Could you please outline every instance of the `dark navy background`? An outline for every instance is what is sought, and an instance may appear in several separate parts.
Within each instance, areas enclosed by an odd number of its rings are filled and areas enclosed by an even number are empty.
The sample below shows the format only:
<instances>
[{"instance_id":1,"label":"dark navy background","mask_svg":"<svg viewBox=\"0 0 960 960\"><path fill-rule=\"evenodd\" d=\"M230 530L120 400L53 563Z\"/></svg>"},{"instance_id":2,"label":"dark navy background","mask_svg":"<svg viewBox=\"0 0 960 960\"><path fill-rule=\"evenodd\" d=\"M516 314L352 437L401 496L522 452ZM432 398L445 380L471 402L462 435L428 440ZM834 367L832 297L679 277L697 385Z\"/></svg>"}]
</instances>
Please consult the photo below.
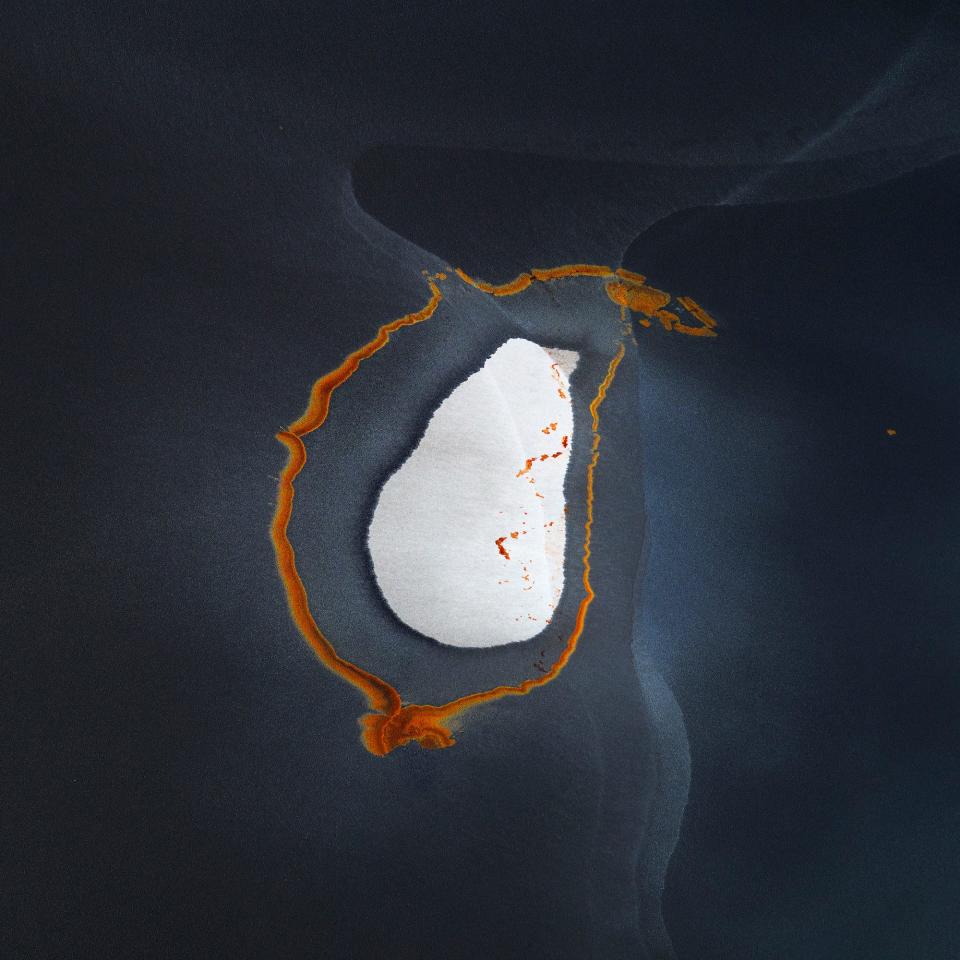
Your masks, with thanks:
<instances>
[{"instance_id":1,"label":"dark navy background","mask_svg":"<svg viewBox=\"0 0 960 960\"><path fill-rule=\"evenodd\" d=\"M952 160L888 184L831 200L678 213L641 237L624 258L671 283L696 275L703 296L731 326L715 353L688 356L671 341L652 341L640 403L647 441L651 540L643 618L686 717L694 771L685 825L667 888L665 911L679 949L689 941L689 955L949 957L960 951L957 819L960 784L958 695L958 505L954 489L960 448L960 335L954 323L960 289L954 258L960 244L960 164Z\"/></svg>"},{"instance_id":2,"label":"dark navy background","mask_svg":"<svg viewBox=\"0 0 960 960\"><path fill-rule=\"evenodd\" d=\"M685 720L691 760L690 794L663 896L663 914L678 958L953 958L960 952L958 855L958 352L958 16L951 6L913 3L489 5L289 4L40 4L11 5L0 42L0 316L3 411L3 833L0 944L9 957L209 956L638 957L641 933L604 954L602 928L624 854L615 821L586 877L580 818L545 817L538 789L567 783L569 809L613 809L651 779L655 748L617 754L598 731L560 725L570 697L585 718L612 681L590 658L537 706L541 732L556 732L540 756L513 740L504 712L478 716L474 741L436 758L412 751L378 768L356 746L356 697L319 670L289 624L265 533L283 455L272 434L301 410L308 385L385 320L424 302L419 268L453 261L492 280L563 261L621 262L670 292L692 295L720 319L722 335L710 344L641 330L636 404L646 531L636 659L666 678ZM437 795L475 824L485 808L499 811L476 836L426 828ZM392 771L425 790L410 808L369 789ZM656 727L656 699L648 687L624 729ZM480 852L470 874L435 869L438 857ZM625 805L622 834L647 821Z\"/></svg>"}]
</instances>

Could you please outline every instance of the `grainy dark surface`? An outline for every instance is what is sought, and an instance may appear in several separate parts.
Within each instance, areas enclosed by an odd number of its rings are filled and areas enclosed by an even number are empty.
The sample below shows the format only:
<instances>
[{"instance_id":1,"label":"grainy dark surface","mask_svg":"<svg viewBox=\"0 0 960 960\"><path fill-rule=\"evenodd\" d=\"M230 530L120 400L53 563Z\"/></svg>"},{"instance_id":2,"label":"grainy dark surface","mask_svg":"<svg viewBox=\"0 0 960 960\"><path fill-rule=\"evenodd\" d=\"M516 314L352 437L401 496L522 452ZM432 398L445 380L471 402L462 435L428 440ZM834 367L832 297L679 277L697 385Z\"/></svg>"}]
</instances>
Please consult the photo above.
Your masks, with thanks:
<instances>
[{"instance_id":1,"label":"grainy dark surface","mask_svg":"<svg viewBox=\"0 0 960 960\"><path fill-rule=\"evenodd\" d=\"M960 27L953 7L911 3L676 4L301 4L11 5L0 38L0 388L3 400L3 682L0 953L17 958L136 957L513 958L870 958L952 960L960 951L958 560L958 79ZM316 663L289 620L267 533L283 451L273 434L302 410L311 383L387 320L424 304L422 270L457 264L490 281L569 261L621 264L707 306L722 325L713 342L641 330L607 402L597 496L596 601L581 650L558 681L528 698L485 707L466 719L453 749L433 754L411 745L377 760L358 745L359 697ZM507 335L581 348L584 382L595 383L610 356L609 311L576 284L511 303L459 294L431 326L406 331L345 390L315 448L331 472L304 477L303 562L330 634L428 700L515 673L528 645L486 655L431 645L393 621L371 587L362 537L374 493L439 400Z\"/></svg>"}]
</instances>

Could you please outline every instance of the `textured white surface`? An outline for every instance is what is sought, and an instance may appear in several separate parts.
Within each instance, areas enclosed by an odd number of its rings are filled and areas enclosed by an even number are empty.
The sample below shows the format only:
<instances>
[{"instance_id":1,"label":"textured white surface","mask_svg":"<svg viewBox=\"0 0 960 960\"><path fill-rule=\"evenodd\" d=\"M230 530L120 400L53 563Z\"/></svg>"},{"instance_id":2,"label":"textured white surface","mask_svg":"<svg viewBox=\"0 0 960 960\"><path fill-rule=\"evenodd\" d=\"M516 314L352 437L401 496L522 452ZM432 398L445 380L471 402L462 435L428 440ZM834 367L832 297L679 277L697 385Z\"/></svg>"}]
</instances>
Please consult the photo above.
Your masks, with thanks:
<instances>
[{"instance_id":1,"label":"textured white surface","mask_svg":"<svg viewBox=\"0 0 960 960\"><path fill-rule=\"evenodd\" d=\"M479 370L464 381L437 408L421 441L398 471L384 483L369 529L369 547L377 582L389 606L404 624L442 643L462 647L488 647L531 639L545 628L560 597L564 583L565 507L563 486L573 442L572 408L568 380L579 358L575 352L546 349L523 338L506 341Z\"/></svg>"}]
</instances>

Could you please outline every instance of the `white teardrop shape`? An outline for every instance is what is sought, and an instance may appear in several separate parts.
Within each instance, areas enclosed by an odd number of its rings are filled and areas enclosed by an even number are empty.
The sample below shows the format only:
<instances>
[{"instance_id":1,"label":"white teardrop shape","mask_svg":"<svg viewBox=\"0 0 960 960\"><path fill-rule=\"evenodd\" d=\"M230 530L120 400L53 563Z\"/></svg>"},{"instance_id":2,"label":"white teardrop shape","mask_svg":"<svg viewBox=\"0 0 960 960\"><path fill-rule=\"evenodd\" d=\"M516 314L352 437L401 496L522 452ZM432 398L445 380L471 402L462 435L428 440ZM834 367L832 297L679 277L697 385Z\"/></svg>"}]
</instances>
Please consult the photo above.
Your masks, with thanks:
<instances>
[{"instance_id":1,"label":"white teardrop shape","mask_svg":"<svg viewBox=\"0 0 960 960\"><path fill-rule=\"evenodd\" d=\"M561 596L564 580L565 513L564 482L574 439L569 379L579 357L575 352L544 348L526 339L510 339L441 403L430 420L422 440L401 467L384 483L370 525L368 543L377 582L389 607L406 625L444 644L460 647L488 647L528 640L545 629Z\"/></svg>"}]
</instances>

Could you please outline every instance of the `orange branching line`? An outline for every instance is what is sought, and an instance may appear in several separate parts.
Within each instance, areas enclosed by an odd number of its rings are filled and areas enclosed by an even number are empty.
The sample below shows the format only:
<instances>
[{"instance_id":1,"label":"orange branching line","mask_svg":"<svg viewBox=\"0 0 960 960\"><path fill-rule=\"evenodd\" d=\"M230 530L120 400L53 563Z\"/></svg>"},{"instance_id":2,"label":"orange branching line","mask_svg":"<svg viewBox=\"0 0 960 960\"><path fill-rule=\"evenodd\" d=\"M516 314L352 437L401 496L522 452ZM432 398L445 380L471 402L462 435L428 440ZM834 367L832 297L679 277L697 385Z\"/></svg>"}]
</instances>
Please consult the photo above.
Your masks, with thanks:
<instances>
[{"instance_id":1,"label":"orange branching line","mask_svg":"<svg viewBox=\"0 0 960 960\"><path fill-rule=\"evenodd\" d=\"M584 591L572 629L564 647L554 664L536 677L463 696L442 705L405 704L392 684L340 656L317 624L310 609L307 593L297 568L295 552L287 534L294 503L294 482L306 464L307 454L302 437L321 427L329 414L332 393L358 371L362 362L387 345L393 332L431 319L444 297L437 282L448 278L441 273L426 278L432 295L423 308L381 326L374 338L347 356L337 368L315 382L307 408L299 418L276 436L288 449L288 461L280 477L276 509L270 530L279 572L295 624L322 663L362 692L372 712L361 717L362 741L371 753L382 756L412 740L429 749L453 746L455 742L448 724L453 718L481 704L510 696L522 696L558 677L576 651L595 594L590 581L595 472L600 452L599 412L624 354L624 345L621 341L589 407L592 418L592 452L586 475L586 518L584 532L582 581ZM570 277L621 278L630 287L606 286L610 298L621 304L621 315L634 308L633 300L662 293L643 286L645 278L628 270L588 264L573 264L549 269L533 269L504 284L494 285L474 279L458 268L455 273L465 283L485 293L498 297L518 294L535 282L549 282ZM682 328L674 322L674 330L701 336L715 336L716 321L690 298L677 298L684 308L701 323L702 328ZM508 556L498 540L500 552Z\"/></svg>"}]
</instances>

